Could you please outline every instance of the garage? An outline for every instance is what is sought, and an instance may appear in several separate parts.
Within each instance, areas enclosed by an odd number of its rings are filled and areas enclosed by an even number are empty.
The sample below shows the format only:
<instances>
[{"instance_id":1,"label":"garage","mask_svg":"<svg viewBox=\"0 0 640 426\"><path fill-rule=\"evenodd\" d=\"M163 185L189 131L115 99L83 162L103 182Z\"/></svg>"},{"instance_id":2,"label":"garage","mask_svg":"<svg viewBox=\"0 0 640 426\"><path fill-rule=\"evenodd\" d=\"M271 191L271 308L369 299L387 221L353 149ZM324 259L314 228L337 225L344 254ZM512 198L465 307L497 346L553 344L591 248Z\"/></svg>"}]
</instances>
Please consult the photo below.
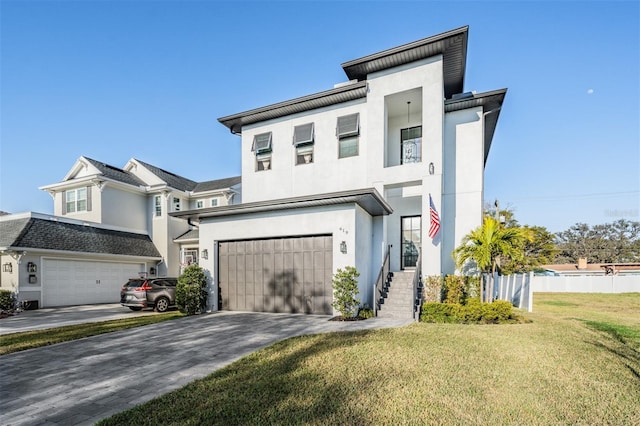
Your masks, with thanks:
<instances>
[{"instance_id":1,"label":"garage","mask_svg":"<svg viewBox=\"0 0 640 426\"><path fill-rule=\"evenodd\" d=\"M219 304L222 310L243 311L321 314L332 314L333 241L331 235L316 235L314 236L292 237L219 242L218 247Z\"/></svg>"},{"instance_id":2,"label":"garage","mask_svg":"<svg viewBox=\"0 0 640 426\"><path fill-rule=\"evenodd\" d=\"M43 271L42 276L43 299L42 303L44 307L106 303L118 303L120 290L123 284L127 282L129 278L138 277L140 272L145 270L145 263L133 263L60 259L50 259L44 258L42 262Z\"/></svg>"}]
</instances>

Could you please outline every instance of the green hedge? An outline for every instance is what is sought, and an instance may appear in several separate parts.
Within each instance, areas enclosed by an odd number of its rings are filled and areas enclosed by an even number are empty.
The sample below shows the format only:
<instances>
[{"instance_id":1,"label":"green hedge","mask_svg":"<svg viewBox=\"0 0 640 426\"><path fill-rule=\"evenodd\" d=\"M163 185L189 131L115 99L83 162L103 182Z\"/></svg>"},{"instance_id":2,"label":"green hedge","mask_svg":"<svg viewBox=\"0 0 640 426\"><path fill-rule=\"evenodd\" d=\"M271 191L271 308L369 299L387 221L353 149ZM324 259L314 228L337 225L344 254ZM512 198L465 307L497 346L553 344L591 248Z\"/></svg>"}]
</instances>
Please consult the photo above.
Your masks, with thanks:
<instances>
[{"instance_id":1,"label":"green hedge","mask_svg":"<svg viewBox=\"0 0 640 426\"><path fill-rule=\"evenodd\" d=\"M428 302L423 304L420 319L421 322L437 323L468 323L495 324L509 322L516 319L511 302L501 300L490 303L482 303L475 299L468 299L467 304L453 303L446 303Z\"/></svg>"},{"instance_id":2,"label":"green hedge","mask_svg":"<svg viewBox=\"0 0 640 426\"><path fill-rule=\"evenodd\" d=\"M16 294L9 290L0 290L0 311L6 312L10 312L15 310L16 306Z\"/></svg>"}]
</instances>

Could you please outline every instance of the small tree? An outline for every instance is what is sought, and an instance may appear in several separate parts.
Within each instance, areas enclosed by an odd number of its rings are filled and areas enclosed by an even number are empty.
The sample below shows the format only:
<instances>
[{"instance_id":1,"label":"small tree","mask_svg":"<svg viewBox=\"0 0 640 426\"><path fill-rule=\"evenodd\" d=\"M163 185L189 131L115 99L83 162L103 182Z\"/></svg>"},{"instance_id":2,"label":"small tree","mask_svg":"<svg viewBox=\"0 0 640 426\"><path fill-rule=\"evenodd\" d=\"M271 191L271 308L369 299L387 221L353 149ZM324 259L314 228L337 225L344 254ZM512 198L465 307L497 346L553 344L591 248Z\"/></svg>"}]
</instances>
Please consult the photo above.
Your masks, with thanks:
<instances>
[{"instance_id":1,"label":"small tree","mask_svg":"<svg viewBox=\"0 0 640 426\"><path fill-rule=\"evenodd\" d=\"M336 310L340 312L342 316L346 318L355 316L361 300L355 297L359 292L357 279L360 275L356 268L351 266L346 266L344 270L339 268L334 276L332 281L333 285L334 301L332 305Z\"/></svg>"},{"instance_id":2,"label":"small tree","mask_svg":"<svg viewBox=\"0 0 640 426\"><path fill-rule=\"evenodd\" d=\"M184 270L182 275L178 279L176 290L176 303L180 311L188 315L193 315L199 312L206 305L207 297L207 293L206 289L207 283L206 277L202 268L198 265L190 265Z\"/></svg>"}]
</instances>

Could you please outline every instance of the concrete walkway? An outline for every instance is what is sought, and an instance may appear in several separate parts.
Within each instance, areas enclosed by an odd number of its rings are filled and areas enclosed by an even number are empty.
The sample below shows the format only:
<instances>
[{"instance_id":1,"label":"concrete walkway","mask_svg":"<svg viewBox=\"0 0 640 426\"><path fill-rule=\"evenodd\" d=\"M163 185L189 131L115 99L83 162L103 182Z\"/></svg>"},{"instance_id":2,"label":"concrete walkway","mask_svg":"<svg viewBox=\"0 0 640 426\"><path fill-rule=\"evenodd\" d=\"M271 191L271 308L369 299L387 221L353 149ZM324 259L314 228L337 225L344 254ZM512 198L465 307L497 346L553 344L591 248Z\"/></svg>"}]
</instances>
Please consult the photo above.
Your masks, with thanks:
<instances>
[{"instance_id":1,"label":"concrete walkway","mask_svg":"<svg viewBox=\"0 0 640 426\"><path fill-rule=\"evenodd\" d=\"M369 329L403 326L412 321L375 318L356 322L334 322L325 316L229 312L220 312L184 318L36 349L0 356L0 425L87 425L181 387L196 379L204 377L238 359L282 339L300 335L335 331Z\"/></svg>"}]
</instances>

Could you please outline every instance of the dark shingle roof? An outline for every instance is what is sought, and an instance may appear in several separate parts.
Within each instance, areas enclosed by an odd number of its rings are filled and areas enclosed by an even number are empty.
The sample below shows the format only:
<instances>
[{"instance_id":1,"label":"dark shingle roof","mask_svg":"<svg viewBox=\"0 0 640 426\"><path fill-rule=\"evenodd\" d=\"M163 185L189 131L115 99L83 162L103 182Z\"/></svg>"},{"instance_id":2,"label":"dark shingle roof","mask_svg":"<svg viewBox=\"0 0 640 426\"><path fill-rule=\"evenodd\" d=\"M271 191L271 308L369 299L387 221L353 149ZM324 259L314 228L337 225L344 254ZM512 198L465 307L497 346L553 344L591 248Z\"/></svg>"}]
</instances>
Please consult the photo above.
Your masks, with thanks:
<instances>
[{"instance_id":1,"label":"dark shingle roof","mask_svg":"<svg viewBox=\"0 0 640 426\"><path fill-rule=\"evenodd\" d=\"M83 157L99 170L106 178L112 179L121 182L136 186L145 186L147 185L133 174L129 172L123 170L114 166L109 165L105 163L85 157Z\"/></svg>"},{"instance_id":2,"label":"dark shingle roof","mask_svg":"<svg viewBox=\"0 0 640 426\"><path fill-rule=\"evenodd\" d=\"M0 222L0 247L12 247L24 249L39 249L108 254L150 257L162 257L148 235L112 230L90 226L35 218L26 218Z\"/></svg>"},{"instance_id":3,"label":"dark shingle roof","mask_svg":"<svg viewBox=\"0 0 640 426\"><path fill-rule=\"evenodd\" d=\"M194 193L200 192L211 191L215 190L228 188L235 185L241 183L241 176L235 176L237 177L232 177L198 183L193 190Z\"/></svg>"},{"instance_id":4,"label":"dark shingle roof","mask_svg":"<svg viewBox=\"0 0 640 426\"><path fill-rule=\"evenodd\" d=\"M165 182L171 187L183 191L191 191L197 186L197 182L191 180L167 171L136 159L136 160L154 174Z\"/></svg>"}]
</instances>

